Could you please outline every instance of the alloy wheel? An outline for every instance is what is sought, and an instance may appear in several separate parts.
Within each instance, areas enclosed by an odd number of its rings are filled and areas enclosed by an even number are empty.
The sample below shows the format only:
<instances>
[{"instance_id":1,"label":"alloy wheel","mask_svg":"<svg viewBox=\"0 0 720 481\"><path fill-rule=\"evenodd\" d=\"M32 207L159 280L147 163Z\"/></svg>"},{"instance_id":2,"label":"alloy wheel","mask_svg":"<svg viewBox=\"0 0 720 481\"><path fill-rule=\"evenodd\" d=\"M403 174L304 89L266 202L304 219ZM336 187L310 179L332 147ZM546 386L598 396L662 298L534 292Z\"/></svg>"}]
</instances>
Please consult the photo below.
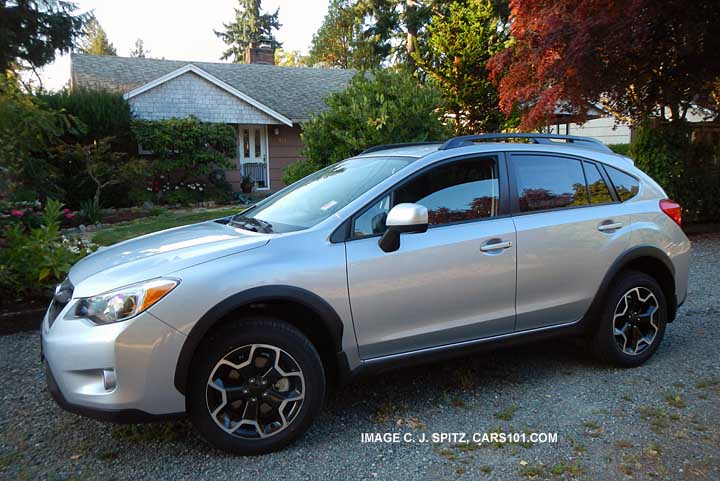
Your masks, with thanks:
<instances>
[{"instance_id":1,"label":"alloy wheel","mask_svg":"<svg viewBox=\"0 0 720 481\"><path fill-rule=\"evenodd\" d=\"M275 346L264 344L251 344L235 349L223 357L214 367L207 381L206 394L207 407L215 423L222 429L233 436L245 439L259 439L274 436L288 427L299 413L305 397L305 379L297 361L287 352Z\"/></svg>"},{"instance_id":2,"label":"alloy wheel","mask_svg":"<svg viewBox=\"0 0 720 481\"><path fill-rule=\"evenodd\" d=\"M645 287L634 287L626 292L619 301L614 311L613 324L613 332L616 343L623 353L629 355L639 355L649 348L653 343L659 331L658 315L660 307L657 299L651 290Z\"/></svg>"}]
</instances>

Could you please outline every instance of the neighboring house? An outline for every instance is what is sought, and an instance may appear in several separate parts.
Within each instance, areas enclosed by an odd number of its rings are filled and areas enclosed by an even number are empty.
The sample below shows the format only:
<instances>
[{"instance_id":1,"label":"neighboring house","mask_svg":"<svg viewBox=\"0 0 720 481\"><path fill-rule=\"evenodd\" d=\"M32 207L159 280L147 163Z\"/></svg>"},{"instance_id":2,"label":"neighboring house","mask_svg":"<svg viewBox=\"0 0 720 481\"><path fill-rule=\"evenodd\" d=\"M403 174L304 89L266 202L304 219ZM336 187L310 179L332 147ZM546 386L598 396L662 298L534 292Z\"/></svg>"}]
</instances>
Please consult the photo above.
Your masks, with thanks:
<instances>
[{"instance_id":1,"label":"neighboring house","mask_svg":"<svg viewBox=\"0 0 720 481\"><path fill-rule=\"evenodd\" d=\"M556 108L554 123L548 127L549 133L565 135L569 135L584 136L594 138L606 144L627 144L631 142L632 132L631 127L625 123L619 123L601 107L597 105L589 105L585 114L587 120L583 123L576 123L572 121L577 117L569 114L561 107Z\"/></svg>"},{"instance_id":2,"label":"neighboring house","mask_svg":"<svg viewBox=\"0 0 720 481\"><path fill-rule=\"evenodd\" d=\"M596 105L590 105L586 113L587 120L583 123L572 122L574 116L565 114L561 108L556 109L554 123L548 127L548 133L592 137L606 144L630 144L634 137L634 127L624 122L619 122L600 106ZM707 117L698 112L688 111L686 120L698 127L707 123L712 126L712 122L705 122Z\"/></svg>"},{"instance_id":3,"label":"neighboring house","mask_svg":"<svg viewBox=\"0 0 720 481\"><path fill-rule=\"evenodd\" d=\"M130 104L135 116L142 119L155 120L192 115L203 121L231 124L237 131L237 149L233 168L225 173L234 190L239 190L242 176L247 175L251 177L259 190L275 191L285 186L281 180L284 167L299 159L302 147L300 124L326 109L325 98L330 94L344 89L355 72L351 70L275 66L271 64L273 56L259 48L249 56L251 64L212 63L72 54L71 59L71 88L99 88L122 92Z\"/></svg>"},{"instance_id":4,"label":"neighboring house","mask_svg":"<svg viewBox=\"0 0 720 481\"><path fill-rule=\"evenodd\" d=\"M613 117L605 116L589 120L582 124L574 123L557 124L550 127L550 132L565 135L571 135L591 137L601 141L605 144L628 144L631 142L632 130L631 126L625 123L618 123Z\"/></svg>"}]
</instances>

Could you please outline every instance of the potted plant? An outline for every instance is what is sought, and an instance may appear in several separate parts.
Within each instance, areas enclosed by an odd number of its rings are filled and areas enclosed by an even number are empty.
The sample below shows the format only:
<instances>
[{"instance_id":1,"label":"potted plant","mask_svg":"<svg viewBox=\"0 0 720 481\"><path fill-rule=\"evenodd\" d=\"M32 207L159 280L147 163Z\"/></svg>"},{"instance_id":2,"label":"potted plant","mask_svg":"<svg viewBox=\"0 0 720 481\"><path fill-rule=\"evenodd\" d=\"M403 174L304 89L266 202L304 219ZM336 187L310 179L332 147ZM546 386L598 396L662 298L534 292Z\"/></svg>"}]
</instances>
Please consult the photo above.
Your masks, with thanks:
<instances>
[{"instance_id":1,"label":"potted plant","mask_svg":"<svg viewBox=\"0 0 720 481\"><path fill-rule=\"evenodd\" d=\"M241 184L241 189L243 194L251 193L253 188L254 183L249 175L245 175L242 177Z\"/></svg>"}]
</instances>

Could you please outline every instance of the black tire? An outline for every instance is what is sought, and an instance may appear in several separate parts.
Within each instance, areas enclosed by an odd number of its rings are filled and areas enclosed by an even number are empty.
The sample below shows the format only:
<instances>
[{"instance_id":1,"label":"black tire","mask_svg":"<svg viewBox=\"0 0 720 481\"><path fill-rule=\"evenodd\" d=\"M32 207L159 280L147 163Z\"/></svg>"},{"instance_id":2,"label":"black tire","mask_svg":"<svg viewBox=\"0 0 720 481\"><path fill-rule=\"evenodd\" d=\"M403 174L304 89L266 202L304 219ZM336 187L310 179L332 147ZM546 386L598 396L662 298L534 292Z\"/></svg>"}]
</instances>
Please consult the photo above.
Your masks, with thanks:
<instances>
[{"instance_id":1,"label":"black tire","mask_svg":"<svg viewBox=\"0 0 720 481\"><path fill-rule=\"evenodd\" d=\"M660 285L652 276L638 271L623 271L613 282L605 298L605 303L597 323L591 342L595 354L603 361L619 367L635 367L644 363L654 354L662 340L666 328L668 313L667 301ZM632 302L636 292L641 293L641 298L647 295L648 290L656 299L658 308L652 319L656 327L647 327L648 319L637 318L627 326L630 331L630 338L620 336L616 337L614 329L616 312L632 312L638 309L625 309L632 304L620 304L626 294L630 293L630 302ZM637 328L647 329L648 333L655 332L651 343L632 343L633 330L635 325L642 326ZM626 319L624 315L617 318L617 325L624 324ZM633 351L637 350L637 354L629 354L625 349ZM651 297L647 302L651 305L653 301ZM625 343L626 349L619 343ZM643 306L643 311L648 306ZM643 346L642 350L637 346Z\"/></svg>"},{"instance_id":2,"label":"black tire","mask_svg":"<svg viewBox=\"0 0 720 481\"><path fill-rule=\"evenodd\" d=\"M191 421L201 436L214 446L224 451L242 455L256 455L279 450L298 439L310 426L322 408L326 386L325 373L319 356L313 345L298 329L287 323L276 319L254 318L227 323L211 333L199 346L192 363L188 389L188 408ZM231 353L244 351L248 345L271 345L287 353L300 369L303 379L304 398L286 427L265 438L251 439L236 436L223 430L214 419L209 407L212 388L208 387L209 378L218 363ZM260 400L254 412L260 413L262 408L268 409L269 405ZM241 409L235 410L226 402L226 412L236 413ZM242 376L238 382L244 387L249 381ZM244 407L247 400L241 400L237 404ZM240 369L231 374L237 378ZM271 386L263 389L275 389L271 382ZM258 414L258 423L263 418Z\"/></svg>"}]
</instances>

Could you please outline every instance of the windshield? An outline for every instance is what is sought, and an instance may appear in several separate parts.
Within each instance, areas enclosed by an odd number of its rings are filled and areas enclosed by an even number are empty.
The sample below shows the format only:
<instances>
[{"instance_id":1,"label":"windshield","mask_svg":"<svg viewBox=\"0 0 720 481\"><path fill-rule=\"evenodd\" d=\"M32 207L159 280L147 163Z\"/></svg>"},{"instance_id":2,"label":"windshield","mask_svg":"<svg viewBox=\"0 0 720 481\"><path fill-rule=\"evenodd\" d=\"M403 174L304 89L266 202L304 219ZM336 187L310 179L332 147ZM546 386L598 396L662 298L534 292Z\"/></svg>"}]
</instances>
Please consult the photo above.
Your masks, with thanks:
<instances>
[{"instance_id":1,"label":"windshield","mask_svg":"<svg viewBox=\"0 0 720 481\"><path fill-rule=\"evenodd\" d=\"M273 197L246 212L233 217L231 222L247 229L263 232L285 232L309 228L328 218L374 186L411 163L416 158L400 157L366 157L349 159L332 165L297 182L281 194Z\"/></svg>"}]
</instances>

